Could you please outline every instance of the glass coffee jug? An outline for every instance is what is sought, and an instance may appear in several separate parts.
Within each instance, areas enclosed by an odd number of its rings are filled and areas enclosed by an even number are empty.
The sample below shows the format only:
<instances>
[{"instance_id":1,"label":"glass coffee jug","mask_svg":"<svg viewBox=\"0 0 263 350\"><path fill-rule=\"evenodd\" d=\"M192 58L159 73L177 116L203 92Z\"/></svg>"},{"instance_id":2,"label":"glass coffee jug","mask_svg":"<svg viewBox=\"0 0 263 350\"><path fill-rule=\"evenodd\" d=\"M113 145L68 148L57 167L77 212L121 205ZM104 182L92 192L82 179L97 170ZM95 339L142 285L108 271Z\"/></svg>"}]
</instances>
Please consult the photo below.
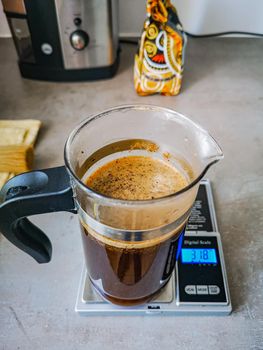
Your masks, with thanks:
<instances>
[{"instance_id":1,"label":"glass coffee jug","mask_svg":"<svg viewBox=\"0 0 263 350\"><path fill-rule=\"evenodd\" d=\"M180 242L197 193L200 181L211 165L220 160L224 156L217 143L206 131L186 117L168 108L146 105L131 105L117 107L89 117L72 131L65 145L65 166L25 173L17 176L7 182L0 192L0 231L12 243L30 255L39 263L46 263L51 260L52 246L48 237L26 218L31 215L59 211L68 211L78 214L80 223L85 259L89 277L94 287L103 298L115 304L129 306L148 302L166 285L172 273L180 251ZM97 192L86 185L86 180L92 172L112 160L132 155L156 158L168 163L182 173L187 180L187 186L177 192L164 197L144 200L129 200L112 198Z\"/></svg>"}]
</instances>

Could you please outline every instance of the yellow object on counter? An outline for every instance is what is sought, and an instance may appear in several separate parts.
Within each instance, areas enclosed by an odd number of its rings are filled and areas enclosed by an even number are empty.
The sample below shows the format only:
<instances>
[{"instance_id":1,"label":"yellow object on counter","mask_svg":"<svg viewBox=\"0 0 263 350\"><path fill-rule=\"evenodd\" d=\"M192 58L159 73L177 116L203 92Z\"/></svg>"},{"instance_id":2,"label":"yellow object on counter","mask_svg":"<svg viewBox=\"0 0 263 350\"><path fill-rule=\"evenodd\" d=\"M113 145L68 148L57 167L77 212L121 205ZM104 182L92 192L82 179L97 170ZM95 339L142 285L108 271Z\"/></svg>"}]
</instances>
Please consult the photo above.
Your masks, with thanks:
<instances>
[{"instance_id":1,"label":"yellow object on counter","mask_svg":"<svg viewBox=\"0 0 263 350\"><path fill-rule=\"evenodd\" d=\"M18 145L14 145L0 146L0 172L12 172L19 173L28 171L32 169L34 156L33 150L33 146L29 145L22 144Z\"/></svg>"},{"instance_id":2,"label":"yellow object on counter","mask_svg":"<svg viewBox=\"0 0 263 350\"><path fill-rule=\"evenodd\" d=\"M27 120L0 120L0 189L4 184L4 183L16 174L30 170L31 170L33 162L33 149L41 124L40 120L33 120L29 119Z\"/></svg>"},{"instance_id":3,"label":"yellow object on counter","mask_svg":"<svg viewBox=\"0 0 263 350\"><path fill-rule=\"evenodd\" d=\"M0 120L0 145L11 145L24 144L33 146L35 142L41 125L41 121L37 120L29 119L24 120ZM5 136L3 136L6 135L6 139Z\"/></svg>"},{"instance_id":4,"label":"yellow object on counter","mask_svg":"<svg viewBox=\"0 0 263 350\"><path fill-rule=\"evenodd\" d=\"M147 18L144 23L144 28L142 33L138 52L135 57L134 72L134 81L135 89L138 94L143 96L158 93L165 95L177 95L181 89L184 60L184 54L186 43L186 36L184 33L175 8L170 2L170 0L147 0Z\"/></svg>"}]
</instances>

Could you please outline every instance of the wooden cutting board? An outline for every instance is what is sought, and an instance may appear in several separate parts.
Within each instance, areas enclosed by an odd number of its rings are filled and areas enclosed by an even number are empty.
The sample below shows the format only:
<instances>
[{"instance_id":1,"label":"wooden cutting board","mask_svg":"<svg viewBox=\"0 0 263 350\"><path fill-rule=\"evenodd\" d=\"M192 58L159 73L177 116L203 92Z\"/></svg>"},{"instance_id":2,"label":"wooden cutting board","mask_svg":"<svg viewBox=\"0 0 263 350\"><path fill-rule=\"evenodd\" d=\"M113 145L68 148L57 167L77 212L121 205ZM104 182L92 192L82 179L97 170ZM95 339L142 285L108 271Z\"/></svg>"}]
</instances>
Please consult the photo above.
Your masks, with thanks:
<instances>
[{"instance_id":1,"label":"wooden cutting board","mask_svg":"<svg viewBox=\"0 0 263 350\"><path fill-rule=\"evenodd\" d=\"M6 181L16 174L27 171L32 169L34 154L33 149L41 124L40 120L32 120L29 119L25 120L0 120L0 189Z\"/></svg>"}]
</instances>

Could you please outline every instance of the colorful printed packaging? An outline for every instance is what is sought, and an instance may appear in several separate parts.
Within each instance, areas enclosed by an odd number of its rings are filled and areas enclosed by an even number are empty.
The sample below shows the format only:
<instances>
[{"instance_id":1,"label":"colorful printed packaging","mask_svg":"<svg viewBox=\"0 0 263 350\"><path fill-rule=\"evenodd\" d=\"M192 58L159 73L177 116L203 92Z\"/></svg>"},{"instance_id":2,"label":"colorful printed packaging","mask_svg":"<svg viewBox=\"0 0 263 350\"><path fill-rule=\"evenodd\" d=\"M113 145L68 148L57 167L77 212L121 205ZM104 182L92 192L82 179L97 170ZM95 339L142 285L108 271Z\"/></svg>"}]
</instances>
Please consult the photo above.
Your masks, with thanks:
<instances>
[{"instance_id":1,"label":"colorful printed packaging","mask_svg":"<svg viewBox=\"0 0 263 350\"><path fill-rule=\"evenodd\" d=\"M135 57L134 74L134 79L135 89L138 94L143 96L158 93L165 95L176 95L179 93L182 81L183 68L184 64L184 53L187 39L180 22L175 8L170 2L170 0L147 0L147 18L144 23L144 28L142 33L138 52Z\"/></svg>"}]
</instances>

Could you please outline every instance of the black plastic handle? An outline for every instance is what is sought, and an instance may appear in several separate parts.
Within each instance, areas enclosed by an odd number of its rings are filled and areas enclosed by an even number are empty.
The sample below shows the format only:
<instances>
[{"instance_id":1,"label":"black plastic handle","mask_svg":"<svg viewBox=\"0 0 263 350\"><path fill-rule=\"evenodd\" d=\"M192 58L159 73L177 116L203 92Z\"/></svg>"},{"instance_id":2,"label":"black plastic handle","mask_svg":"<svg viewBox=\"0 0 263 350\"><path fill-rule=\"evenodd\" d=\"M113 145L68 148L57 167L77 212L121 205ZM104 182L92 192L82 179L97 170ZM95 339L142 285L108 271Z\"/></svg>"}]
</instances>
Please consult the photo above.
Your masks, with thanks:
<instances>
[{"instance_id":1,"label":"black plastic handle","mask_svg":"<svg viewBox=\"0 0 263 350\"><path fill-rule=\"evenodd\" d=\"M19 248L29 254L39 263L46 263L51 260L52 252L52 246L48 237L37 227L30 222L26 217L31 215L61 211L77 212L75 206L69 176L65 167L59 167L25 173L19 175L13 178L6 183L0 192L0 231L7 239Z\"/></svg>"}]
</instances>

